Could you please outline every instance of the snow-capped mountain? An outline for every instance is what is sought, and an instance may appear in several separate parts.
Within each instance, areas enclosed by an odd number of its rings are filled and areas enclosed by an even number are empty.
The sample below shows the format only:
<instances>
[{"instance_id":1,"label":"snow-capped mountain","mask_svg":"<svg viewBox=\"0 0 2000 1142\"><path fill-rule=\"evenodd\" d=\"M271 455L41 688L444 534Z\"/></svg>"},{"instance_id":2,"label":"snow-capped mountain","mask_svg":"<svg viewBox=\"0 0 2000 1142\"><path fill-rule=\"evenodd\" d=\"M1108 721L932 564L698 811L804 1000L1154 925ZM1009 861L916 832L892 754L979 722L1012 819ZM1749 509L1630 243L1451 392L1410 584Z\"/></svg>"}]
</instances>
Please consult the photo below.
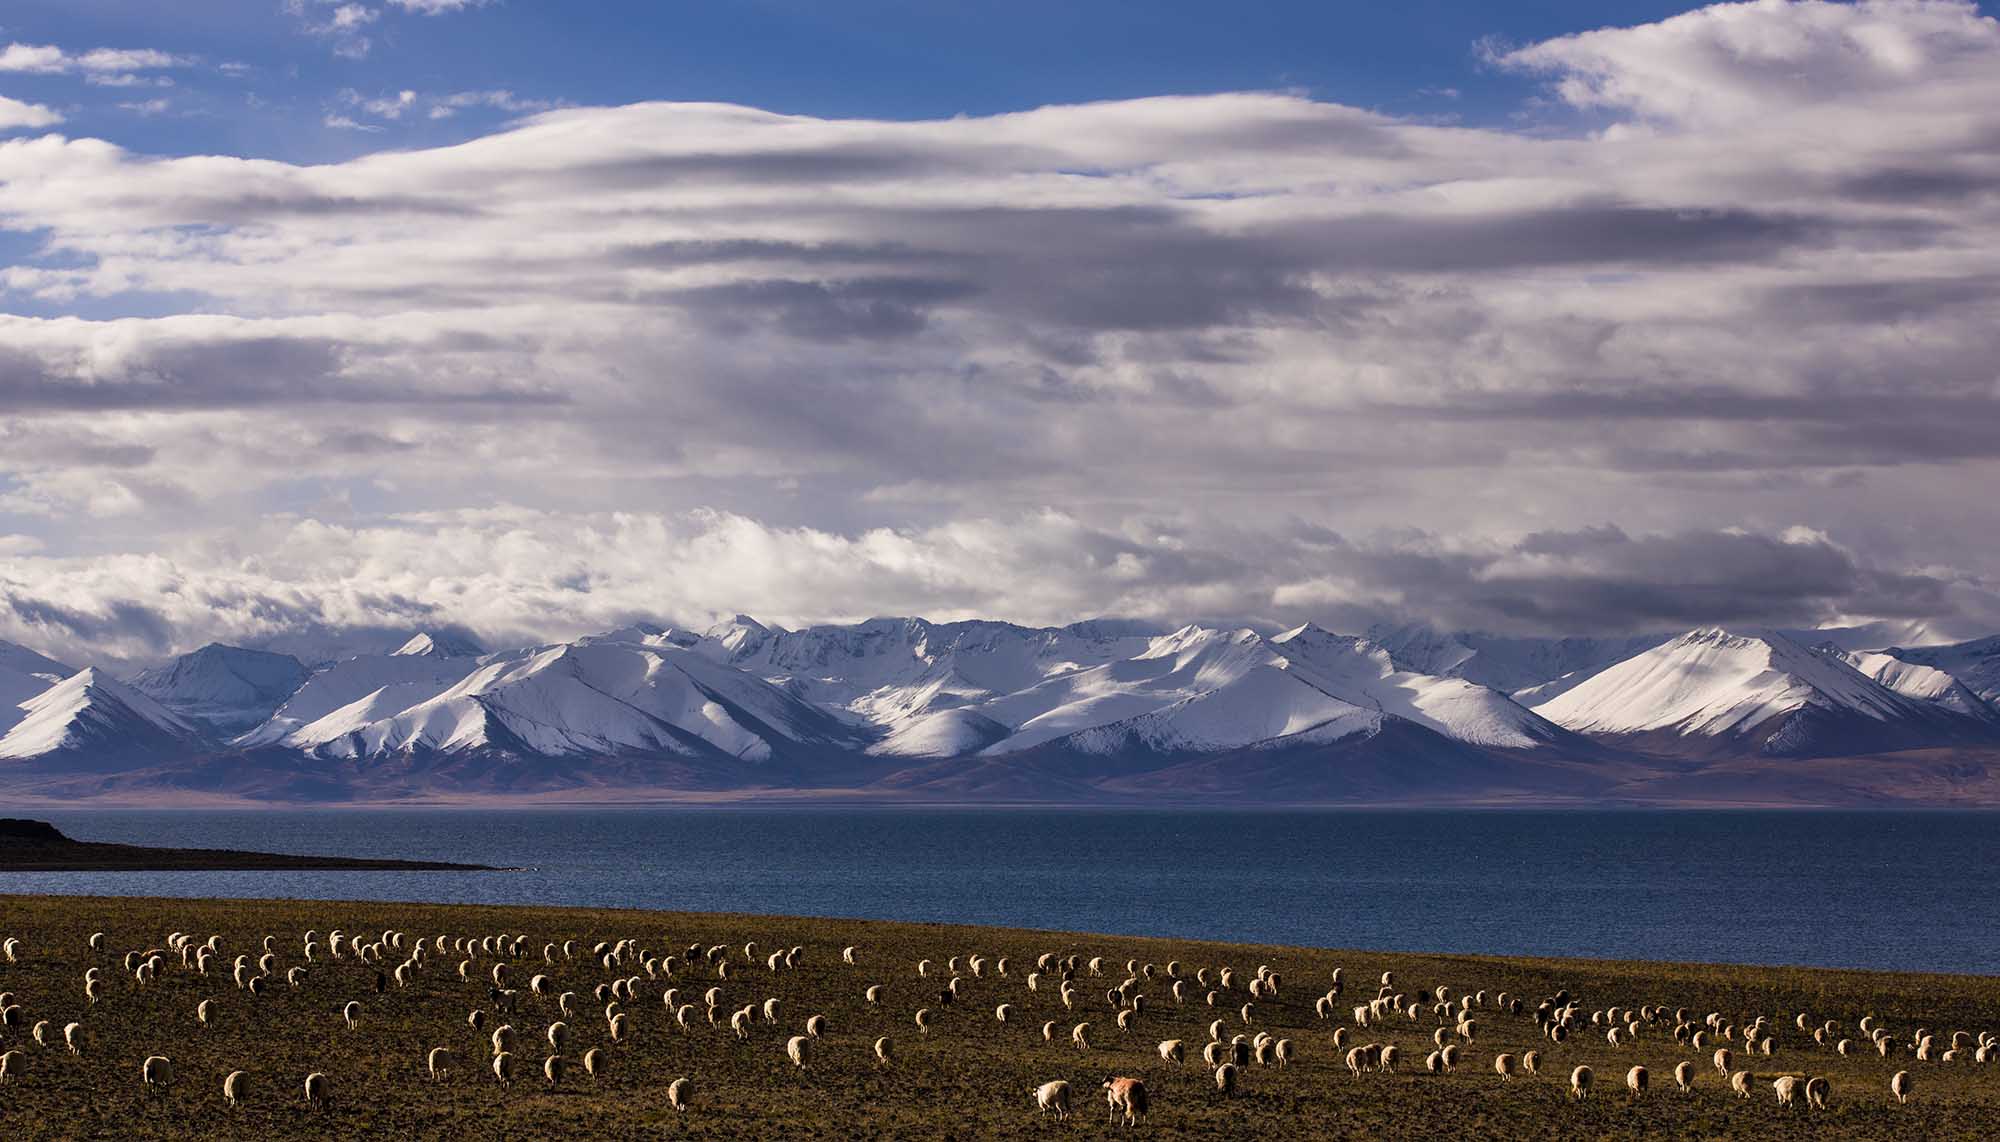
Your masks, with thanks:
<instances>
[{"instance_id":1,"label":"snow-capped mountain","mask_svg":"<svg viewBox=\"0 0 2000 1142\"><path fill-rule=\"evenodd\" d=\"M976 721L952 719L918 728L915 723L941 711L967 708L1032 686L1048 678L1142 653L1155 631L1140 624L1099 620L1058 628L1026 628L999 622L932 623L919 618L878 618L851 626L818 626L790 632L741 616L707 631L700 648L719 661L754 674L857 723L883 727L906 747L919 739L937 740L937 725L978 726ZM954 740L971 740L953 732Z\"/></svg>"},{"instance_id":2,"label":"snow-capped mountain","mask_svg":"<svg viewBox=\"0 0 2000 1142\"><path fill-rule=\"evenodd\" d=\"M419 656L441 658L475 658L487 653L476 641L463 633L442 630L438 631L420 631L391 654L398 656Z\"/></svg>"},{"instance_id":3,"label":"snow-capped mountain","mask_svg":"<svg viewBox=\"0 0 2000 1142\"><path fill-rule=\"evenodd\" d=\"M89 766L111 760L160 756L198 747L202 740L200 729L150 698L94 668L86 668L62 680L20 705L24 715L0 740L0 759L25 760L59 756L77 759Z\"/></svg>"},{"instance_id":4,"label":"snow-capped mountain","mask_svg":"<svg viewBox=\"0 0 2000 1142\"><path fill-rule=\"evenodd\" d=\"M5 734L26 715L19 705L47 690L50 686L75 673L73 668L25 647L10 642L0 641L0 734Z\"/></svg>"},{"instance_id":5,"label":"snow-capped mountain","mask_svg":"<svg viewBox=\"0 0 2000 1142\"><path fill-rule=\"evenodd\" d=\"M1699 748L1722 739L1767 755L1858 753L1945 744L1979 734L1969 718L1896 692L1865 675L1841 657L1813 650L1776 631L1739 634L1718 628L1695 630L1608 668L1534 708L1537 713L1569 729L1594 736L1632 738L1652 734L1656 745L1678 738Z\"/></svg>"},{"instance_id":6,"label":"snow-capped mountain","mask_svg":"<svg viewBox=\"0 0 2000 1142\"><path fill-rule=\"evenodd\" d=\"M1423 625L1378 625L1369 629L1365 638L1388 653L1399 670L1428 675L1459 678L1515 696L1528 704L1547 699L1571 685L1609 666L1657 646L1673 636L1666 633L1629 636L1545 638L1500 636L1478 632L1444 633Z\"/></svg>"},{"instance_id":7,"label":"snow-capped mountain","mask_svg":"<svg viewBox=\"0 0 2000 1142\"><path fill-rule=\"evenodd\" d=\"M2000 722L2000 712L1953 675L1937 668L1906 661L1889 652L1875 651L1836 651L1832 652L1866 676L1901 695L1937 705L1956 713L1982 720Z\"/></svg>"},{"instance_id":8,"label":"snow-capped mountain","mask_svg":"<svg viewBox=\"0 0 2000 1142\"><path fill-rule=\"evenodd\" d=\"M816 795L1054 800L1167 797L1398 803L1884 803L1999 803L2000 759L2000 637L1943 646L1857 650L1847 644L1912 629L1845 628L1816 645L1779 631L1696 630L1673 638L1524 639L1393 627L1368 638L1305 624L1283 633L1101 621L1046 628L899 617L789 630L741 616L701 632L640 621L563 643L488 652L454 629L314 633L322 647L355 640L378 649L307 668L286 655L211 645L135 677L129 685L0 643L0 759L0 795L70 797L175 795L318 800L541 796Z\"/></svg>"},{"instance_id":9,"label":"snow-capped mountain","mask_svg":"<svg viewBox=\"0 0 2000 1142\"><path fill-rule=\"evenodd\" d=\"M580 757L652 753L697 756L712 752L750 762L769 760L776 750L801 743L847 745L832 718L778 689L681 647L595 640L484 656L460 680L415 703L383 702L380 689L286 733L282 744L322 757L365 758L406 754L491 752L533 757Z\"/></svg>"},{"instance_id":10,"label":"snow-capped mountain","mask_svg":"<svg viewBox=\"0 0 2000 1142\"><path fill-rule=\"evenodd\" d=\"M310 676L260 724L236 738L235 744L244 747L277 746L304 748L325 740L324 733L309 735L296 741L290 740L294 733L339 711L347 711L343 725L389 717L429 699L454 686L479 666L479 659L425 654L376 654L351 657L325 667Z\"/></svg>"},{"instance_id":11,"label":"snow-capped mountain","mask_svg":"<svg viewBox=\"0 0 2000 1142\"><path fill-rule=\"evenodd\" d=\"M2000 704L2000 634L1948 645L1920 647L1898 645L1884 652L1906 663L1934 668L1946 672L1990 704Z\"/></svg>"},{"instance_id":12,"label":"snow-capped mountain","mask_svg":"<svg viewBox=\"0 0 2000 1142\"><path fill-rule=\"evenodd\" d=\"M306 681L309 672L292 656L211 643L160 668L143 672L130 679L130 686L152 698L161 705L219 738L232 737L260 725Z\"/></svg>"}]
</instances>

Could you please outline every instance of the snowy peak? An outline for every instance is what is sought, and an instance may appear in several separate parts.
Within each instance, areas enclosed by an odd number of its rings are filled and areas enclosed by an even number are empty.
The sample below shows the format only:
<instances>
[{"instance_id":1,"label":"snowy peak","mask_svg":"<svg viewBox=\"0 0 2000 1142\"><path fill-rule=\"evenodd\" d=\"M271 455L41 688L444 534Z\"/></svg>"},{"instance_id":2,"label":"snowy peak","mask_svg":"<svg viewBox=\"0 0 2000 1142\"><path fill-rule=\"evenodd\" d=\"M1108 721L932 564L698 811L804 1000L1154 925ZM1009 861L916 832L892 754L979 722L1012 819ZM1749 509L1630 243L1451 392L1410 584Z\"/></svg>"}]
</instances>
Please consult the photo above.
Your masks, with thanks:
<instances>
[{"instance_id":1,"label":"snowy peak","mask_svg":"<svg viewBox=\"0 0 2000 1142\"><path fill-rule=\"evenodd\" d=\"M17 644L0 640L0 735L4 735L25 716L19 705L42 693L52 685L75 673L73 668Z\"/></svg>"},{"instance_id":2,"label":"snowy peak","mask_svg":"<svg viewBox=\"0 0 2000 1142\"><path fill-rule=\"evenodd\" d=\"M448 631L420 631L394 652L393 656L419 656L437 658L479 657L487 652L466 634Z\"/></svg>"},{"instance_id":3,"label":"snowy peak","mask_svg":"<svg viewBox=\"0 0 2000 1142\"><path fill-rule=\"evenodd\" d=\"M1665 733L1686 738L1755 738L1764 753L1795 753L1847 749L1853 752L1931 744L1953 729L1940 723L1943 712L1899 694L1858 671L1844 659L1811 649L1775 631L1741 635L1717 627L1694 630L1605 670L1536 708L1536 712L1570 729L1584 733L1610 735Z\"/></svg>"},{"instance_id":4,"label":"snowy peak","mask_svg":"<svg viewBox=\"0 0 2000 1142\"><path fill-rule=\"evenodd\" d=\"M195 744L202 736L196 727L143 694L120 683L98 668L85 668L20 705L24 715L0 741L0 759L33 759L50 755L97 751L107 755L122 756Z\"/></svg>"},{"instance_id":5,"label":"snowy peak","mask_svg":"<svg viewBox=\"0 0 2000 1142\"><path fill-rule=\"evenodd\" d=\"M1947 672L1933 667L1905 661L1888 652L1843 651L1833 647L1830 652L1876 682L1903 696L1934 704L1956 713L1979 719L2000 722L2000 714L1976 693Z\"/></svg>"},{"instance_id":6,"label":"snowy peak","mask_svg":"<svg viewBox=\"0 0 2000 1142\"><path fill-rule=\"evenodd\" d=\"M292 656L217 644L209 644L160 668L143 672L131 679L131 686L170 710L220 736L228 737L247 731L265 720L305 682L310 673Z\"/></svg>"}]
</instances>

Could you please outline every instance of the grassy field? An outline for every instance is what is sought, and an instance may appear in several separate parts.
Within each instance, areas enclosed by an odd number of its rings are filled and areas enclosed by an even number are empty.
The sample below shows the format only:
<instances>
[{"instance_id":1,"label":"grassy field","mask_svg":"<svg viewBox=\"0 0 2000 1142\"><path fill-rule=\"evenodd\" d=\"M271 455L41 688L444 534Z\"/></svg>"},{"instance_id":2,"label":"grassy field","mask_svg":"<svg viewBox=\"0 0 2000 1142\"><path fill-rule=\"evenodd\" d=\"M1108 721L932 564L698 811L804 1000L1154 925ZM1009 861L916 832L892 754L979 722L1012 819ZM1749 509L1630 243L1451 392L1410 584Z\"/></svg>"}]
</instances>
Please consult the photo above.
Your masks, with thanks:
<instances>
[{"instance_id":1,"label":"grassy field","mask_svg":"<svg viewBox=\"0 0 2000 1142\"><path fill-rule=\"evenodd\" d=\"M1913 1032L2000 1031L2000 979L1728 966L1387 954L908 924L726 915L352 903L0 897L0 939L19 939L18 962L0 962L0 988L19 1009L0 1031L0 1049L21 1051L0 1088L0 1127L16 1137L150 1138L388 1136L418 1138L1022 1138L1111 1136L1099 1087L1108 1075L1143 1078L1153 1106L1142 1132L1168 1137L1311 1138L2000 1138L2000 1066L1916 1061L1907 1045ZM1394 971L1397 990L1488 991L1455 1073L1424 1073L1438 1021L1430 1010L1357 1031L1351 1008L1374 997L1383 971ZM1739 1027L1761 1013L1776 1030L1775 1054L1735 1063L1758 1076L1749 1101L1733 1097L1707 1056L1673 1041L1673 1010L1683 1006L1697 1022L1714 1010ZM1217 1018L1225 1037L1267 1031L1296 1044L1292 1065L1245 1067L1236 1096L1222 1097L1199 1055ZM335 928L376 939L392 928L431 945L407 987L376 983L408 955L390 949L379 964L326 957L326 934ZM495 1013L489 972L503 957L475 955L468 983L455 950L436 955L434 938L525 936L513 968L518 1010ZM1842 1058L1795 1027L1800 1011L1854 1030L1865 1014L1887 1024L1902 1049ZM126 953L166 947L173 932L221 937L221 952L203 977L167 950L159 978L141 987L124 967ZM528 993L535 972L576 995L566 1077L552 1090L540 1073L558 1000ZM1102 977L1078 972L1074 1011L1065 1011L1053 979L1031 992L1025 980L1042 953L1105 958ZM1588 1021L1593 1010L1654 1004L1668 1008L1632 1045L1614 1047ZM1561 1045L1543 1038L1530 1016L1537 1002L1565 988L1581 1003L1582 1028ZM1156 966L1133 1029L1121 1034L1105 991L1124 979L1127 959ZM1351 1075L1333 1041L1338 1026L1356 1041L1398 1044L1398 1072ZM494 1079L488 1035L467 1024L475 1009L520 1031L513 1082ZM1175 1006L1164 971L1175 960L1183 977L1228 966L1244 976L1211 1007L1191 977L1187 1005ZM727 980L703 958L671 980L648 978L639 956L684 955L691 944L728 946ZM1780 1108L1770 1080L1786 1072L1830 1079L1829 1109ZM702 1012L704 991L721 987L721 1026L679 1030L661 998L669 986ZM638 975L624 1041L611 1041L596 987ZM278 962L262 996L235 986L230 969L238 953L256 959L268 934ZM1075 1087L1076 1115L1064 1124L1037 1113L1030 1088L1055 1078ZM806 1073L787 1061L784 1044L816 1013L828 1020ZM1542 1051L1541 1075L1502 1082L1491 1067L1496 1052ZM1245 981L1265 964L1281 975L1280 991L1241 1022ZM779 1023L755 1023L740 1041L726 1023L733 1009L778 998ZM139 1081L143 1059L156 1053L173 1060L175 1086L149 1098ZM959 999L940 1004L951 956L988 958L983 978L962 967ZM453 1047L466 1066L440 1083L426 1077L426 1052ZM615 971L590 960L591 945L630 938L637 948ZM284 985L312 929L323 947L297 990ZM1594 1068L1597 1088L1585 1103L1567 1098L1569 1071L1580 1063ZM308 1107L302 1085L311 1070L330 1076L331 1105ZM1337 967L1346 984L1332 1021L1314 1013ZM1651 1069L1652 1090L1634 1101L1622 1081L1634 1063ZM1916 1081L1908 1106L1890 1098L1889 1075L1907 1068ZM225 1105L222 1079L234 1069L248 1072L240 1106ZM88 1033L80 1058L62 1049L62 1026L77 1020ZM1670 1073L1683 1058L1696 1062L1696 1090L1678 1093ZM1172 1037L1187 1042L1185 1066L1160 1060L1155 1045ZM687 1077L692 1105L682 1114L669 1107L668 1083ZM802 945L797 968L770 972L765 955ZM602 1048L608 1067L594 1080L578 1064L588 1048ZM544 945L576 941L576 958L544 963ZM82 978L100 967L106 993L88 1004ZM894 1067L874 1063L873 1041L894 1037ZM1070 1045L1072 1025L1093 1024L1092 1050ZM1520 1016L1497 1007L1500 991L1524 1000ZM921 1006L936 1014L928 1036L912 1020ZM47 1019L51 1046L37 1046L30 1029ZM196 1022L200 1000L213 999L211 1027ZM871 1008L862 993L879 982L887 995ZM348 1001L361 1004L354 1030L341 1017Z\"/></svg>"}]
</instances>

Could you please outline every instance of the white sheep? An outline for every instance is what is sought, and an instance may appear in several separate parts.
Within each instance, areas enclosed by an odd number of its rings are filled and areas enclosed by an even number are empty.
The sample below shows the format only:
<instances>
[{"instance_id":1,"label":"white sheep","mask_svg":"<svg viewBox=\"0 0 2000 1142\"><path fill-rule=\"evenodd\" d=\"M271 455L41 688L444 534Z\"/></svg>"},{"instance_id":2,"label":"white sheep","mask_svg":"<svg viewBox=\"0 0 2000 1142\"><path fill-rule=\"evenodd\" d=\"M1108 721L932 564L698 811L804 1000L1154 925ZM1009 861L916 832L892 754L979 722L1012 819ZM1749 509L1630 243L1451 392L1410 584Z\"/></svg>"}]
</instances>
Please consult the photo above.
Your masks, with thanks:
<instances>
[{"instance_id":1,"label":"white sheep","mask_svg":"<svg viewBox=\"0 0 2000 1142\"><path fill-rule=\"evenodd\" d=\"M513 1056L511 1052L503 1050L495 1054L491 1066L497 1082L504 1084L510 1082L512 1077Z\"/></svg>"},{"instance_id":2,"label":"white sheep","mask_svg":"<svg viewBox=\"0 0 2000 1142\"><path fill-rule=\"evenodd\" d=\"M1695 1067L1693 1063L1684 1060L1677 1063L1673 1071L1674 1082L1682 1093L1692 1093L1695 1076Z\"/></svg>"},{"instance_id":3,"label":"white sheep","mask_svg":"<svg viewBox=\"0 0 2000 1142\"><path fill-rule=\"evenodd\" d=\"M76 1056L81 1056L85 1042L85 1030L79 1022L72 1022L64 1026L63 1035L65 1047L69 1054Z\"/></svg>"},{"instance_id":4,"label":"white sheep","mask_svg":"<svg viewBox=\"0 0 2000 1142\"><path fill-rule=\"evenodd\" d=\"M544 1078L547 1086L552 1089L559 1085L566 1065L564 1057L559 1054L551 1054L545 1058L543 1069Z\"/></svg>"},{"instance_id":5,"label":"white sheep","mask_svg":"<svg viewBox=\"0 0 2000 1142\"><path fill-rule=\"evenodd\" d=\"M1033 1091L1039 1113L1052 1113L1060 1120L1066 1120L1071 1112L1072 1098L1072 1089L1069 1083L1063 1080L1055 1080L1043 1083Z\"/></svg>"},{"instance_id":6,"label":"white sheep","mask_svg":"<svg viewBox=\"0 0 2000 1142\"><path fill-rule=\"evenodd\" d=\"M891 1038L885 1036L877 1039L874 1044L874 1051L878 1064L885 1067L893 1066L893 1058L894 1044Z\"/></svg>"},{"instance_id":7,"label":"white sheep","mask_svg":"<svg viewBox=\"0 0 2000 1142\"><path fill-rule=\"evenodd\" d=\"M1233 1063L1224 1063L1216 1068L1213 1078L1217 1090L1226 1098L1233 1096L1238 1082L1238 1070Z\"/></svg>"},{"instance_id":8,"label":"white sheep","mask_svg":"<svg viewBox=\"0 0 2000 1142\"><path fill-rule=\"evenodd\" d=\"M1730 1077L1730 1084L1732 1092L1740 1099L1749 1099L1751 1095L1750 1084L1752 1080L1752 1072L1745 1070L1739 1070L1732 1073Z\"/></svg>"},{"instance_id":9,"label":"white sheep","mask_svg":"<svg viewBox=\"0 0 2000 1142\"><path fill-rule=\"evenodd\" d=\"M1913 1081L1909 1071L1905 1070L1900 1070L1892 1076L1890 1083L1890 1091L1899 1104L1906 1104L1913 1087Z\"/></svg>"},{"instance_id":10,"label":"white sheep","mask_svg":"<svg viewBox=\"0 0 2000 1142\"><path fill-rule=\"evenodd\" d=\"M790 1037L786 1045L786 1053L791 1062L802 1071L809 1069L812 1046L809 1038L799 1035Z\"/></svg>"},{"instance_id":11,"label":"white sheep","mask_svg":"<svg viewBox=\"0 0 2000 1142\"><path fill-rule=\"evenodd\" d=\"M677 1112L683 1112L687 1109L690 1090L689 1080L684 1077L678 1077L669 1084L667 1090L667 1096L670 1106Z\"/></svg>"},{"instance_id":12,"label":"white sheep","mask_svg":"<svg viewBox=\"0 0 2000 1142\"><path fill-rule=\"evenodd\" d=\"M1495 1071L1504 1082L1511 1079L1518 1069L1518 1061L1515 1055L1508 1053L1500 1053L1495 1056L1493 1063Z\"/></svg>"},{"instance_id":13,"label":"white sheep","mask_svg":"<svg viewBox=\"0 0 2000 1142\"><path fill-rule=\"evenodd\" d=\"M8 1050L0 1054L0 1082L6 1081L20 1074L25 1066L25 1057L20 1050Z\"/></svg>"},{"instance_id":14,"label":"white sheep","mask_svg":"<svg viewBox=\"0 0 2000 1142\"><path fill-rule=\"evenodd\" d=\"M226 1104L232 1109L237 1108L244 1091L244 1085L247 1079L246 1072L239 1069L231 1072L225 1077L222 1090Z\"/></svg>"},{"instance_id":15,"label":"white sheep","mask_svg":"<svg viewBox=\"0 0 2000 1142\"><path fill-rule=\"evenodd\" d=\"M309 1106L324 1110L327 1104L330 1096L330 1081L327 1075L321 1072L311 1072L304 1079L304 1099Z\"/></svg>"},{"instance_id":16,"label":"white sheep","mask_svg":"<svg viewBox=\"0 0 2000 1142\"><path fill-rule=\"evenodd\" d=\"M1594 1076L1591 1068L1586 1065L1579 1065L1572 1071L1570 1095L1573 1099L1584 1100L1588 1098L1591 1085Z\"/></svg>"},{"instance_id":17,"label":"white sheep","mask_svg":"<svg viewBox=\"0 0 2000 1142\"><path fill-rule=\"evenodd\" d=\"M442 1081L448 1078L451 1072L461 1064L457 1052L445 1047L435 1047L428 1054L426 1063L429 1076L432 1081Z\"/></svg>"},{"instance_id":18,"label":"white sheep","mask_svg":"<svg viewBox=\"0 0 2000 1142\"><path fill-rule=\"evenodd\" d=\"M1079 1050L1090 1050L1089 1036L1092 1025L1087 1021L1076 1024L1072 1030L1071 1039L1074 1046Z\"/></svg>"},{"instance_id":19,"label":"white sheep","mask_svg":"<svg viewBox=\"0 0 2000 1142\"><path fill-rule=\"evenodd\" d=\"M1157 1049L1159 1057L1164 1061L1176 1064L1184 1063L1185 1051L1183 1041L1179 1039L1170 1039L1159 1043Z\"/></svg>"},{"instance_id":20,"label":"white sheep","mask_svg":"<svg viewBox=\"0 0 2000 1142\"><path fill-rule=\"evenodd\" d=\"M344 1006L342 1014L346 1027L350 1030L356 1029L362 1008L360 1001L350 1001Z\"/></svg>"}]
</instances>

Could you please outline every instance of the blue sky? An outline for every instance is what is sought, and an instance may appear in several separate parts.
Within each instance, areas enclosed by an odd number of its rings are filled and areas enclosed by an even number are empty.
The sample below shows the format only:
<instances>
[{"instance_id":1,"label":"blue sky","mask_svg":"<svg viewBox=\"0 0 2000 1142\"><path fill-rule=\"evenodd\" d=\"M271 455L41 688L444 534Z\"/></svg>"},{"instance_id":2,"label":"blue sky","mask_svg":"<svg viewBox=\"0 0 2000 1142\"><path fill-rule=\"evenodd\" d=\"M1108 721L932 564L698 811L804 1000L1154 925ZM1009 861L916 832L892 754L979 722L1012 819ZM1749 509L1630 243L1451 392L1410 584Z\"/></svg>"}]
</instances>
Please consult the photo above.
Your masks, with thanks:
<instances>
[{"instance_id":1,"label":"blue sky","mask_svg":"<svg viewBox=\"0 0 2000 1142\"><path fill-rule=\"evenodd\" d=\"M1249 0L1220 4L1198 0L1017 0L1000 4L951 0L709 0L702 2L503 0L430 15L371 0L351 36L312 31L332 23L330 0L306 0L294 11L282 0L11 0L0 20L0 40L69 48L151 48L200 62L152 73L173 79L173 87L92 88L74 75L0 75L0 94L61 108L66 131L103 137L151 154L226 153L318 162L391 146L429 145L471 136L508 116L504 109L473 108L445 120L409 116L380 133L325 127L345 110L344 92L380 100L408 90L426 94L505 90L525 101L612 104L652 99L726 101L803 114L907 119L1018 110L1048 104L1169 94L1295 88L1321 99L1393 112L1485 122L1507 118L1536 87L1481 63L1476 45L1489 37L1518 44L1604 24L1633 24L1671 14L1682 5L1624 0L1603 3L1416 0L1398 4ZM248 65L237 74L216 73L221 64Z\"/></svg>"}]
</instances>

